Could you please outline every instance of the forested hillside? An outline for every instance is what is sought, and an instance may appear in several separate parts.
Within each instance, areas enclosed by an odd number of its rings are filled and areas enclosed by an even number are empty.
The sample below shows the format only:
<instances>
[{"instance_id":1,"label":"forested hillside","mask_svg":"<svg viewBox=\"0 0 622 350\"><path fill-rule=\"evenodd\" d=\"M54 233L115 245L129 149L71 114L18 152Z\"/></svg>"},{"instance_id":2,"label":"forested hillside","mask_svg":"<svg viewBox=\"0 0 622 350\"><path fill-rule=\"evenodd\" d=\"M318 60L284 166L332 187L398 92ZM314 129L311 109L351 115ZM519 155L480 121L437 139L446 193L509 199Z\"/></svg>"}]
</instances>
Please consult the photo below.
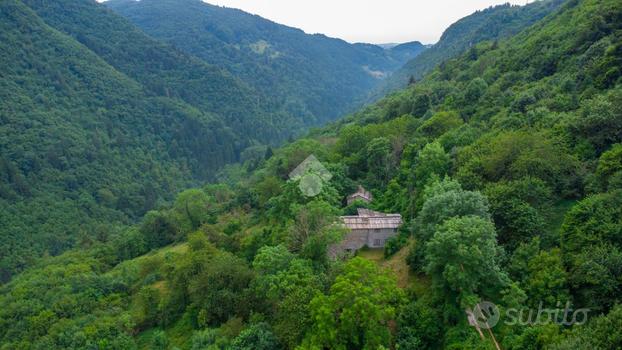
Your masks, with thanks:
<instances>
[{"instance_id":1,"label":"forested hillside","mask_svg":"<svg viewBox=\"0 0 622 350\"><path fill-rule=\"evenodd\" d=\"M333 120L352 110L371 89L377 86L382 79L424 50L424 46L418 41L386 50L374 45L364 44L350 44L342 40L330 38L323 35L309 35L298 29L287 27L239 10L210 5L200 0L111 0L104 3L118 13L126 17L151 36L172 44L183 51L195 55L212 64L226 69L266 95L277 98L278 107L286 113L304 119L310 126Z\"/></svg>"},{"instance_id":2,"label":"forested hillside","mask_svg":"<svg viewBox=\"0 0 622 350\"><path fill-rule=\"evenodd\" d=\"M292 136L292 132L300 131L306 122L302 119L278 113L272 96L259 94L244 82L232 76L222 69L204 62L149 37L122 17L113 13L105 7L92 1L78 0L49 1L45 0L23 0L46 24L73 38L99 56L115 69L139 83L149 95L171 98L185 102L203 112L214 114L236 134L240 136L240 151L255 141L264 143L282 140Z\"/></svg>"},{"instance_id":3,"label":"forested hillside","mask_svg":"<svg viewBox=\"0 0 622 350\"><path fill-rule=\"evenodd\" d=\"M119 225L132 222L191 184L206 181L223 165L239 160L246 148L259 144L276 143L303 129L305 121L275 112L270 101L227 72L148 37L125 20L98 3L80 0L44 1L12 1L3 1L0 22L2 26L0 92L2 103L0 107L0 209L0 281L4 281L42 254L57 254L83 240L87 241Z\"/></svg>"},{"instance_id":4,"label":"forested hillside","mask_svg":"<svg viewBox=\"0 0 622 350\"><path fill-rule=\"evenodd\" d=\"M136 226L83 243L83 248L46 259L0 288L0 342L3 349L57 348L76 349L374 349L617 349L622 347L622 109L622 4L617 0L570 0L553 14L507 40L480 43L407 88L328 127L220 174L227 181L180 193L171 207L149 212ZM372 210L401 213L406 221L397 237L385 247L386 264L370 258L368 250L344 261L327 259L327 247L344 236L343 228L335 224L338 215L354 211L361 203L345 206L344 199L360 183L373 192ZM464 311L482 300L494 302L504 316L507 310L561 309L561 314L542 320L512 324L503 319L490 331L470 326ZM311 153L333 174L317 197L303 196L298 182L287 177ZM590 309L572 324L562 312ZM409 265L410 273L396 279L394 267L397 263Z\"/></svg>"},{"instance_id":5,"label":"forested hillside","mask_svg":"<svg viewBox=\"0 0 622 350\"><path fill-rule=\"evenodd\" d=\"M381 84L382 85L371 94L373 100L383 96L393 91L405 88L410 81L420 79L437 65L447 60L463 53L469 48L481 42L489 40L498 40L514 35L535 23L558 8L566 0L544 0L532 2L524 6L520 6L507 4L495 6L472 14L451 25L443 34L438 42L420 55L412 59Z\"/></svg>"},{"instance_id":6,"label":"forested hillside","mask_svg":"<svg viewBox=\"0 0 622 350\"><path fill-rule=\"evenodd\" d=\"M311 41L326 42L334 46L311 49L318 54L323 50L336 57L339 64L325 60L313 61L315 71L299 65L274 66L260 78L241 75L230 69L233 64L263 71L261 57L252 68L245 63L244 57L223 51L209 62L179 49L150 37L127 20L103 5L90 0L10 0L2 3L2 26L0 92L2 98L0 136L3 151L0 155L0 216L4 225L0 229L0 282L4 282L42 255L56 255L71 247L100 238L139 218L149 210L164 204L183 188L211 179L222 166L239 160L262 159L268 145L274 145L303 132L309 127L336 118L338 110L327 110L355 97L336 90L330 93L343 101L330 101L327 95L315 95L311 86L283 86L281 90L256 84L270 76L299 81L297 74L310 74L318 86L325 86L321 79L356 85L356 89L368 89L379 80L362 71L362 62L369 59L369 69L394 69L417 53L422 46L416 43L397 48L394 56L378 47L361 45L354 46L334 39L320 38ZM355 58L365 82L358 85L342 76L318 75L316 70L345 70L346 60ZM281 93L297 90L327 104L315 111L321 119ZM271 27L309 37L299 31L270 23ZM232 19L240 21L248 15L241 13ZM212 43L224 49L224 43Z\"/></svg>"}]
</instances>

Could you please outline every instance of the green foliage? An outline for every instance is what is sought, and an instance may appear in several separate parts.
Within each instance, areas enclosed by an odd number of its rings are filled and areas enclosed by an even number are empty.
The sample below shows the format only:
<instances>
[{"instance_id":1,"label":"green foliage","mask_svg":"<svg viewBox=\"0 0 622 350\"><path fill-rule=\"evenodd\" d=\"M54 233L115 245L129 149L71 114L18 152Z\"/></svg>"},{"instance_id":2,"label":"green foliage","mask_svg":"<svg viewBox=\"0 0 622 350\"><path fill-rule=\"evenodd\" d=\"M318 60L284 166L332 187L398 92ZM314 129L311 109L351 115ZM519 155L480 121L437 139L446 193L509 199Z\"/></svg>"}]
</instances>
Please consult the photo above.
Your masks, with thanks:
<instances>
[{"instance_id":1,"label":"green foliage","mask_svg":"<svg viewBox=\"0 0 622 350\"><path fill-rule=\"evenodd\" d=\"M451 159L440 144L437 142L427 144L420 152L419 152L415 162L415 167L414 171L415 183L416 188L422 189L429 183L431 179L445 177L449 173L451 166Z\"/></svg>"},{"instance_id":2,"label":"green foliage","mask_svg":"<svg viewBox=\"0 0 622 350\"><path fill-rule=\"evenodd\" d=\"M245 291L253 278L253 274L244 261L226 253L222 253L215 256L204 269L192 279L188 288L190 301L198 313L197 318L198 324L203 326L216 325L224 322L235 315L245 314L248 309Z\"/></svg>"},{"instance_id":3,"label":"green foliage","mask_svg":"<svg viewBox=\"0 0 622 350\"><path fill-rule=\"evenodd\" d=\"M160 308L160 304L162 297L159 290L151 286L145 286L139 290L134 298L133 307L133 317L138 327L147 328L157 325L161 317L159 314Z\"/></svg>"},{"instance_id":4,"label":"green foliage","mask_svg":"<svg viewBox=\"0 0 622 350\"><path fill-rule=\"evenodd\" d=\"M290 250L294 252L299 253L301 257L310 259L318 263L326 263L328 245L338 242L342 238L344 233L342 228L335 224L336 220L335 211L334 207L327 203L322 201L315 200L304 206L299 206L294 209L295 220L289 227L287 240Z\"/></svg>"},{"instance_id":5,"label":"green foliage","mask_svg":"<svg viewBox=\"0 0 622 350\"><path fill-rule=\"evenodd\" d=\"M381 186L386 185L391 174L391 155L392 147L389 140L383 136L372 140L368 144L365 154L365 158L367 162L367 169L371 177L368 181L377 186Z\"/></svg>"},{"instance_id":6,"label":"green foliage","mask_svg":"<svg viewBox=\"0 0 622 350\"><path fill-rule=\"evenodd\" d=\"M464 102L467 104L474 104L478 102L480 98L484 95L488 87L488 85L484 79L480 78L475 78L469 82L464 93Z\"/></svg>"},{"instance_id":7,"label":"green foliage","mask_svg":"<svg viewBox=\"0 0 622 350\"><path fill-rule=\"evenodd\" d=\"M388 347L391 343L391 335L388 322L396 316L396 309L404 300L403 292L395 285L395 280L375 266L372 262L359 258L355 258L346 263L343 273L338 276L327 295L320 295L312 300L311 305L314 323L301 348L306 349L322 348L341 349L376 349L382 346Z\"/></svg>"},{"instance_id":8,"label":"green foliage","mask_svg":"<svg viewBox=\"0 0 622 350\"><path fill-rule=\"evenodd\" d=\"M494 226L489 220L475 216L463 216L448 219L437 228L433 236L425 245L425 271L430 274L435 285L451 300L456 299L462 309L474 306L482 298L488 300L501 290L507 282L507 277L501 269L500 262L502 251L497 244Z\"/></svg>"},{"instance_id":9,"label":"green foliage","mask_svg":"<svg viewBox=\"0 0 622 350\"><path fill-rule=\"evenodd\" d=\"M488 211L488 200L479 192L466 191L459 189L453 189L445 185L451 180L445 180L442 182L438 182L430 186L426 193L434 195L427 199L417 219L415 228L416 232L416 236L425 241L431 237L437 226L441 224L447 219L458 216L465 216L470 215L482 217L484 219L489 219L490 215ZM437 189L444 186L443 190Z\"/></svg>"},{"instance_id":10,"label":"green foliage","mask_svg":"<svg viewBox=\"0 0 622 350\"><path fill-rule=\"evenodd\" d=\"M286 247L282 245L279 245L274 247L265 246L260 249L255 257L252 265L255 271L262 275L274 274L287 268L296 255L289 252Z\"/></svg>"},{"instance_id":11,"label":"green foliage","mask_svg":"<svg viewBox=\"0 0 622 350\"><path fill-rule=\"evenodd\" d=\"M411 236L407 229L400 228L397 235L388 239L385 243L384 255L386 259L396 253L408 244L410 236Z\"/></svg>"},{"instance_id":12,"label":"green foliage","mask_svg":"<svg viewBox=\"0 0 622 350\"><path fill-rule=\"evenodd\" d=\"M566 216L562 228L562 248L567 262L572 261L571 256L580 252L584 249L588 247L604 243L610 243L618 246L622 245L620 238L622 234L622 197L620 191L595 195L589 197L580 202L571 209Z\"/></svg>"},{"instance_id":13,"label":"green foliage","mask_svg":"<svg viewBox=\"0 0 622 350\"><path fill-rule=\"evenodd\" d=\"M182 192L178 195L173 206L173 212L177 222L179 222L180 229L183 232L190 232L197 229L208 221L212 205L212 200L203 190L193 189Z\"/></svg>"},{"instance_id":14,"label":"green foliage","mask_svg":"<svg viewBox=\"0 0 622 350\"><path fill-rule=\"evenodd\" d=\"M454 217L467 216L478 216L486 220L490 219L487 199L480 192L465 191L461 189L459 183L446 179L441 182L436 182L426 188L424 197L426 200L413 226L413 230L416 243L408 258L410 266L417 271L422 270L425 245L433 236L436 231L438 226L443 224L445 221Z\"/></svg>"},{"instance_id":15,"label":"green foliage","mask_svg":"<svg viewBox=\"0 0 622 350\"><path fill-rule=\"evenodd\" d=\"M263 300L266 314L272 316L275 333L280 340L290 348L293 348L300 343L305 333L311 327L310 308L309 304L316 294L321 292L324 288L323 281L323 276L314 270L310 261L296 258L282 246L275 247L265 247L260 250L253 263L254 270L259 273L253 284L253 289L258 297Z\"/></svg>"},{"instance_id":16,"label":"green foliage","mask_svg":"<svg viewBox=\"0 0 622 350\"><path fill-rule=\"evenodd\" d=\"M132 333L135 326L128 309L128 286L135 281L135 273L121 268L109 272L110 267L104 262L107 251L100 251L68 253L58 258L49 258L41 268L22 274L8 285L2 287L0 298L0 342L3 348L63 348L86 349L98 344L103 344L112 349L136 349Z\"/></svg>"},{"instance_id":17,"label":"green foliage","mask_svg":"<svg viewBox=\"0 0 622 350\"><path fill-rule=\"evenodd\" d=\"M431 106L431 100L429 95L425 93L421 93L416 96L413 103L412 107L411 114L418 117L422 117L426 115L426 113L430 110Z\"/></svg>"},{"instance_id":18,"label":"green foliage","mask_svg":"<svg viewBox=\"0 0 622 350\"><path fill-rule=\"evenodd\" d=\"M462 54L475 44L486 41L492 41L510 37L539 21L544 17L553 12L561 5L564 1L542 1L532 3L526 6L514 6L507 4L491 7L482 11L478 11L458 21L445 30L438 43L433 46L408 62L385 82L381 90L384 93L404 88L411 77L417 80L423 78L425 74L432 70L439 64Z\"/></svg>"},{"instance_id":19,"label":"green foliage","mask_svg":"<svg viewBox=\"0 0 622 350\"><path fill-rule=\"evenodd\" d=\"M560 250L556 248L548 252L542 251L528 262L528 267L529 275L525 280L524 289L527 294L529 300L533 301L531 307L537 307L535 301L542 302L545 305L564 305L569 299L569 293L567 287L567 273L564 268L562 263Z\"/></svg>"},{"instance_id":20,"label":"green foliage","mask_svg":"<svg viewBox=\"0 0 622 350\"><path fill-rule=\"evenodd\" d=\"M210 347L217 349L220 347L214 346L216 342L217 336L217 331L213 329L204 329L206 330L196 331L191 338L191 350L199 350L210 349Z\"/></svg>"},{"instance_id":21,"label":"green foliage","mask_svg":"<svg viewBox=\"0 0 622 350\"><path fill-rule=\"evenodd\" d=\"M622 99L622 91L615 89L601 96L597 96L593 99L585 102L582 114L575 119L570 126L570 130L585 138L599 153L606 150L612 145L622 141L622 110L620 106Z\"/></svg>"},{"instance_id":22,"label":"green foliage","mask_svg":"<svg viewBox=\"0 0 622 350\"><path fill-rule=\"evenodd\" d=\"M424 122L419 128L418 131L427 136L434 138L438 137L445 133L462 125L463 121L457 113L453 112L447 112L443 111L435 114L429 119Z\"/></svg>"},{"instance_id":23,"label":"green foliage","mask_svg":"<svg viewBox=\"0 0 622 350\"><path fill-rule=\"evenodd\" d=\"M387 51L372 45L353 45L334 39L308 35L241 12L191 1L171 12L167 1L150 1L151 10L144 15L154 15L158 30L143 29L175 46L155 40L123 18L97 3L79 0L63 0L48 4L35 0L3 2L2 15L2 91L3 107L0 112L3 152L0 162L0 206L3 220L0 280L4 282L44 253L55 255L79 244L97 239L88 228L100 222L110 224L103 230L113 232L119 227L132 222L171 199L179 190L211 178L225 164L241 159L258 166L265 156L251 156L254 151L266 149L261 144L275 144L307 128L333 119L351 107L354 100L373 87L378 80L370 71L390 72L425 48L416 42ZM116 1L107 4L118 10L132 10L144 4ZM240 41L215 34L240 30L248 36ZM204 35L198 39L191 22L202 28ZM183 230L200 222L179 222ZM265 43L264 53L258 54L258 43ZM204 27L202 19L208 18L213 26ZM267 43L265 34L278 42Z\"/></svg>"},{"instance_id":24,"label":"green foliage","mask_svg":"<svg viewBox=\"0 0 622 350\"><path fill-rule=\"evenodd\" d=\"M489 185L485 191L490 204L490 208L497 230L500 243L512 250L521 242L525 242L537 235L543 234L545 220L552 196L550 189L541 179L525 178L516 181L502 182Z\"/></svg>"},{"instance_id":25,"label":"green foliage","mask_svg":"<svg viewBox=\"0 0 622 350\"><path fill-rule=\"evenodd\" d=\"M559 192L566 194L576 191L577 162L571 154L560 145L556 143L554 138L523 132L511 132L483 138L474 145L466 148L458 157L458 164L460 168L457 178L468 187L479 187L485 182L494 182L502 180L516 180L528 176L542 180L549 186Z\"/></svg>"},{"instance_id":26,"label":"green foliage","mask_svg":"<svg viewBox=\"0 0 622 350\"><path fill-rule=\"evenodd\" d=\"M618 301L618 294L622 287L622 273L620 269L622 260L622 243L619 239L622 235L622 207L620 191L591 196L578 203L567 214L562 227L561 238L562 257L569 274L569 283L575 295L580 302L596 306L600 308L608 308Z\"/></svg>"},{"instance_id":27,"label":"green foliage","mask_svg":"<svg viewBox=\"0 0 622 350\"><path fill-rule=\"evenodd\" d=\"M370 203L360 199L356 199L350 204L343 208L343 215L357 215L359 207L360 208L370 209Z\"/></svg>"},{"instance_id":28,"label":"green foliage","mask_svg":"<svg viewBox=\"0 0 622 350\"><path fill-rule=\"evenodd\" d=\"M594 186L597 191L607 191L607 189L613 190L617 188L622 188L622 144L616 144L609 150L603 153L599 159L597 168L594 177Z\"/></svg>"},{"instance_id":29,"label":"green foliage","mask_svg":"<svg viewBox=\"0 0 622 350\"><path fill-rule=\"evenodd\" d=\"M152 336L151 341L150 348L156 350L165 350L169 348L169 341L167 335L166 337L166 333L160 330L156 330Z\"/></svg>"},{"instance_id":30,"label":"green foliage","mask_svg":"<svg viewBox=\"0 0 622 350\"><path fill-rule=\"evenodd\" d=\"M443 328L443 319L431 296L427 295L409 303L401 311L397 320L399 331L397 335L396 345L396 349L402 350L416 348L434 348L438 347L442 336Z\"/></svg>"},{"instance_id":31,"label":"green foliage","mask_svg":"<svg viewBox=\"0 0 622 350\"><path fill-rule=\"evenodd\" d=\"M51 3L10 0L2 4L1 29L2 73L0 118L3 126L0 130L3 152L0 162L0 204L3 226L2 233L0 278L3 282L32 262L20 255L34 258L45 253L56 255L81 243L78 236L90 241L99 239L90 228L102 222L109 237L121 226L132 222L171 199L179 190L210 178L223 165L237 160L240 152L254 140L265 143L283 140L291 133L283 114L276 123L267 117L268 104L244 84L220 70L149 37L119 16L92 1L66 0Z\"/></svg>"},{"instance_id":32,"label":"green foliage","mask_svg":"<svg viewBox=\"0 0 622 350\"><path fill-rule=\"evenodd\" d=\"M572 348L583 349L612 349L622 347L622 337L620 333L615 331L622 327L622 307L618 304L606 315L599 316L587 325L581 327L577 327L571 332L567 338L558 340L550 349L559 350Z\"/></svg>"},{"instance_id":33,"label":"green foliage","mask_svg":"<svg viewBox=\"0 0 622 350\"><path fill-rule=\"evenodd\" d=\"M622 5L615 0L580 0L567 2L554 14L507 40L471 45L466 54L446 62L412 86L285 147L270 149L263 145L294 129L273 101L245 91L236 79L149 38L92 2L63 0L56 3L11 0L0 5L4 70L0 121L6 126L0 168L0 218L9 235L0 235L2 278L6 280L18 269L33 266L0 288L0 348L133 349L159 347L220 350L232 348L439 349L494 349L487 332L485 342L468 323L463 310L484 298L502 309L565 305L591 308L589 320L583 326L497 326L493 333L506 349L584 348L591 336L595 349L619 348L618 319L622 292L619 173L619 51ZM382 261L327 258L327 249L343 235L338 216L359 206L342 207L358 183L374 193L373 210L403 213L401 233L384 247L389 254L411 240L414 247L409 259L416 273L403 270L401 254ZM508 32L524 25L524 14L534 19L559 3L545 0L526 7L500 7L466 19L477 29L482 19L493 36L501 18L493 14L522 14L505 18ZM287 180L291 171L313 153L333 175L316 198L303 195L296 180ZM245 165L229 166L217 176L224 183L182 192L174 202L171 196L194 181L208 178L220 165L243 156ZM240 52L249 49L269 63L276 48L271 38L240 43ZM240 42L224 30L216 42ZM38 260L38 253L58 254L75 244L76 250ZM81 16L86 16L92 26L79 25ZM397 270L399 285L386 270ZM264 115L265 102L275 114ZM40 235L28 236L31 225ZM151 6L147 1L127 6ZM201 85L219 90L206 93ZM142 216L137 225L123 228ZM243 95L228 99L236 91Z\"/></svg>"},{"instance_id":34,"label":"green foliage","mask_svg":"<svg viewBox=\"0 0 622 350\"><path fill-rule=\"evenodd\" d=\"M271 331L269 325L265 323L260 323L250 326L249 328L244 330L234 339L230 348L232 350L277 350L281 349L277 339Z\"/></svg>"}]
</instances>

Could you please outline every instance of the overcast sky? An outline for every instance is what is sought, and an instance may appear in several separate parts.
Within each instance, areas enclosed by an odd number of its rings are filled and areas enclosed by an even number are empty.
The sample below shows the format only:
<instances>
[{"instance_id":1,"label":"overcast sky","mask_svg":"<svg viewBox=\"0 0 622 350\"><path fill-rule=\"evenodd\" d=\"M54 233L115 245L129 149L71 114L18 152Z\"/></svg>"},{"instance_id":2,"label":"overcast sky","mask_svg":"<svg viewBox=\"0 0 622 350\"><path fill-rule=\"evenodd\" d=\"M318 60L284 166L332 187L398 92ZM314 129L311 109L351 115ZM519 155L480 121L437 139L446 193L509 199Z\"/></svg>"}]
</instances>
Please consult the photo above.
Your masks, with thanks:
<instances>
[{"instance_id":1,"label":"overcast sky","mask_svg":"<svg viewBox=\"0 0 622 350\"><path fill-rule=\"evenodd\" d=\"M208 0L209 3L236 8L267 18L273 21L302 29L308 33L322 33L332 37L338 37L350 42L388 43L418 40L427 44L436 42L447 27L459 19L489 6L508 2L522 5L526 4L528 0L364 0Z\"/></svg>"}]
</instances>

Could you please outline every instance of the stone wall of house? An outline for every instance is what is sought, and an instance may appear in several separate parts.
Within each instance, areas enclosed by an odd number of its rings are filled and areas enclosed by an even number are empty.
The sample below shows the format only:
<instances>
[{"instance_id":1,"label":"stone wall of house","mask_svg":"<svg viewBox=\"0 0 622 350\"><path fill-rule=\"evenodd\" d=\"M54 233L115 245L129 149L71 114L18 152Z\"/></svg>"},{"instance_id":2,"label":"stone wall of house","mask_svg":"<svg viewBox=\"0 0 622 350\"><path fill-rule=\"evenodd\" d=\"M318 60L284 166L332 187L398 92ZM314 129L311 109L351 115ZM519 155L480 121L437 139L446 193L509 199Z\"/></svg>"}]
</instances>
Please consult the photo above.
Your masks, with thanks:
<instances>
[{"instance_id":1,"label":"stone wall of house","mask_svg":"<svg viewBox=\"0 0 622 350\"><path fill-rule=\"evenodd\" d=\"M386 242L388 239L397 235L397 229L383 228L385 229L379 229L369 230L368 240L366 244L371 248L380 248L384 247Z\"/></svg>"},{"instance_id":2,"label":"stone wall of house","mask_svg":"<svg viewBox=\"0 0 622 350\"><path fill-rule=\"evenodd\" d=\"M367 244L368 238L368 230L352 230L346 234L340 243L334 244L329 247L328 252L329 257L334 258L346 255L351 255L356 251L362 248Z\"/></svg>"},{"instance_id":3,"label":"stone wall of house","mask_svg":"<svg viewBox=\"0 0 622 350\"><path fill-rule=\"evenodd\" d=\"M351 230L344 238L341 243L342 249L358 250L365 246L368 242L368 238L369 232L365 228L361 230Z\"/></svg>"},{"instance_id":4,"label":"stone wall of house","mask_svg":"<svg viewBox=\"0 0 622 350\"><path fill-rule=\"evenodd\" d=\"M370 229L372 230L364 229L354 229L347 233L341 242L330 247L329 248L329 256L333 258L346 254L351 254L365 246L372 248L380 248L384 247L388 239L397 235L397 230L391 229Z\"/></svg>"}]
</instances>

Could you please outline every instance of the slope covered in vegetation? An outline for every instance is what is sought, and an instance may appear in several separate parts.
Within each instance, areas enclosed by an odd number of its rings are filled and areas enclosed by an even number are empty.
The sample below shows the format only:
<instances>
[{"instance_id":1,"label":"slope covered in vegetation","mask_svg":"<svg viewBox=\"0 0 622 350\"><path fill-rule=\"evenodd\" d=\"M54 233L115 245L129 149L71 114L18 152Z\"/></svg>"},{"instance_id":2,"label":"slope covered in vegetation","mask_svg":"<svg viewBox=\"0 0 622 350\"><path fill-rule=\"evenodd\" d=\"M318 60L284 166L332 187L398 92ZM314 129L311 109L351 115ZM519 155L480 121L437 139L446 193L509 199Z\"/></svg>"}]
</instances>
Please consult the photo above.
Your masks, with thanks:
<instances>
[{"instance_id":1,"label":"slope covered in vegetation","mask_svg":"<svg viewBox=\"0 0 622 350\"><path fill-rule=\"evenodd\" d=\"M74 39L96 54L118 71L141 84L147 94L179 100L205 113L212 114L219 119L238 136L240 144L235 151L239 152L255 142L265 143L283 140L302 130L306 122L303 118L296 118L278 112L273 97L261 94L219 67L211 65L150 37L122 17L114 13L101 4L83 0L64 0L51 2L42 0L24 0L23 3L28 6L48 25Z\"/></svg>"},{"instance_id":2,"label":"slope covered in vegetation","mask_svg":"<svg viewBox=\"0 0 622 350\"><path fill-rule=\"evenodd\" d=\"M506 41L482 43L443 65L416 84L329 127L267 154L266 159L227 169L225 182L181 193L170 208L149 212L138 226L90 243L88 248L47 259L0 288L0 340L5 348L224 349L496 349L491 333L503 349L612 349L621 348L622 226L622 3L616 0L578 0L566 2L556 13ZM407 258L414 275L408 288L400 288L391 273L360 257L342 261L327 260L326 248L345 233L334 223L338 214L351 212L358 204L348 207L342 201L361 183L374 193L373 209L401 213L406 220L399 237L385 247L388 256L415 239ZM505 316L508 309L536 311L540 308L589 308L585 324L540 323L508 324L504 318L489 332L469 326L465 312L482 299L495 303ZM333 174L318 196L307 198L287 175L311 153Z\"/></svg>"},{"instance_id":3,"label":"slope covered in vegetation","mask_svg":"<svg viewBox=\"0 0 622 350\"><path fill-rule=\"evenodd\" d=\"M211 5L199 0L111 0L104 3L118 13L126 17L151 36L165 41L212 64L226 69L268 96L275 97L278 105L284 112L302 118L311 126L333 120L356 107L357 102L383 79L426 48L421 43L415 42L385 50L375 45L363 44L354 44L320 35L309 35L300 30L275 23L260 17L238 10Z\"/></svg>"},{"instance_id":4,"label":"slope covered in vegetation","mask_svg":"<svg viewBox=\"0 0 622 350\"><path fill-rule=\"evenodd\" d=\"M565 0L546 0L533 2L524 6L506 4L493 7L477 12L462 19L451 25L443 34L438 42L420 55L410 60L386 80L382 84L371 96L376 99L394 91L402 89L408 85L409 81L418 80L435 68L438 64L462 54L471 47L483 41L498 40L512 36L525 29L557 9Z\"/></svg>"},{"instance_id":5,"label":"slope covered in vegetation","mask_svg":"<svg viewBox=\"0 0 622 350\"><path fill-rule=\"evenodd\" d=\"M230 74L148 37L121 17L96 2L78 0L48 1L11 1L2 2L1 32L0 123L0 203L2 223L0 230L0 281L4 281L42 253L57 254L74 245L81 239L91 239L99 225L105 231L117 225L131 222L187 186L205 181L224 165L238 160L245 148L263 143L276 143L289 137L304 126L304 122L273 111L269 101Z\"/></svg>"}]
</instances>

